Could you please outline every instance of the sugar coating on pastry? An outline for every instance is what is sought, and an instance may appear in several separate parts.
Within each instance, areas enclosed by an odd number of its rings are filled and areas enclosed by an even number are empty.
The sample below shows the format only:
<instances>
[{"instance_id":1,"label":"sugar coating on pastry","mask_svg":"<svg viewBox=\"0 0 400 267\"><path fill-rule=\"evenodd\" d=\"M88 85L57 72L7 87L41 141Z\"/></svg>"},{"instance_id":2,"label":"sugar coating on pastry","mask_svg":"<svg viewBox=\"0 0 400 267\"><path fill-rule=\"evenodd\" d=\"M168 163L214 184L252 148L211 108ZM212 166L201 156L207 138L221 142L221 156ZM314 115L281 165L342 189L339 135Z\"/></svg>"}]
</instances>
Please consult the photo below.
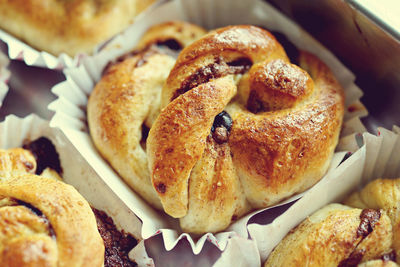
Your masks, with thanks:
<instances>
[{"instance_id":1,"label":"sugar coating on pastry","mask_svg":"<svg viewBox=\"0 0 400 267\"><path fill-rule=\"evenodd\" d=\"M102 155L131 187L156 208L162 208L167 214L179 219L182 230L195 233L214 232L223 230L234 220L253 209L271 206L294 194L304 191L320 180L327 169L337 143L344 111L344 101L343 90L327 66L314 56L306 52L300 52L297 65L291 63L282 47L268 31L249 25L228 26L205 34L190 25L181 26L174 22L153 27L139 43L139 49L108 69L90 96L88 104L88 121L91 135L95 145ZM176 60L167 53L154 49L154 45L167 43L174 47L183 47ZM187 41L188 36L194 38Z\"/></svg>"},{"instance_id":2,"label":"sugar coating on pastry","mask_svg":"<svg viewBox=\"0 0 400 267\"><path fill-rule=\"evenodd\" d=\"M42 0L0 0L0 27L20 39L26 42L35 48L46 51L54 55L58 55L64 53L73 56L79 53L90 53L95 46L108 39L128 26L133 21L134 17L152 3L154 0Z\"/></svg>"}]
</instances>

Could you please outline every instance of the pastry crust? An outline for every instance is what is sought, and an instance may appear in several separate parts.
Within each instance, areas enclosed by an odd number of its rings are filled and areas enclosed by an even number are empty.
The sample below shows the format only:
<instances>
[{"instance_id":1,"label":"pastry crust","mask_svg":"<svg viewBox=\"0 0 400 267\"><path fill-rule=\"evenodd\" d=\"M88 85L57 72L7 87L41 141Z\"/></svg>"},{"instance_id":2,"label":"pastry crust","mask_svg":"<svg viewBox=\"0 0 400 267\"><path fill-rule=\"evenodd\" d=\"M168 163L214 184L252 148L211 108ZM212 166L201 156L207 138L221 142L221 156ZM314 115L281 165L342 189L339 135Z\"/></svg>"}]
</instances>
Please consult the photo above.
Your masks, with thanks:
<instances>
[{"instance_id":1,"label":"pastry crust","mask_svg":"<svg viewBox=\"0 0 400 267\"><path fill-rule=\"evenodd\" d=\"M272 266L276 267L285 266L330 266L335 267L356 266L359 262L363 262L377 258L391 250L392 227L389 217L382 211L378 220L373 223L372 231L365 236L359 234L359 231L362 219L362 210L353 208L338 204L330 204L317 211L289 233L278 245L270 255L264 266L267 267Z\"/></svg>"},{"instance_id":2,"label":"pastry crust","mask_svg":"<svg viewBox=\"0 0 400 267\"><path fill-rule=\"evenodd\" d=\"M337 142L344 112L343 95L342 89L327 66L309 53L301 52L298 64L310 74L290 63L283 49L270 33L257 27L242 25L223 28L211 32L182 51L164 86L161 101L162 111L150 130L147 142L147 152L153 185L156 189L166 212L174 217L189 221L194 225L210 220L213 212L213 206L238 207L232 214L222 214L212 223L222 225L219 221L224 221L225 227L229 225L231 218L239 216L246 210L270 206L294 194L305 190L317 182L324 174L328 166ZM193 196L188 193L194 187L211 179L205 170L201 177L196 179L192 176L197 164L202 164L202 157L209 157L207 153L208 140L215 116L224 110L232 117L232 125L227 142L220 145L226 147L226 153L231 159L225 168L234 170L238 185L234 192L218 187L230 181L231 177L214 178L214 183L200 195ZM263 109L250 112L254 94ZM235 77L241 69L251 68L242 77L238 85ZM195 201L208 203L192 212L188 213ZM220 195L238 196L243 194L246 201L241 196L229 201ZM205 227L194 232L217 230ZM189 218L194 213L203 215ZM183 229L193 231L192 227Z\"/></svg>"},{"instance_id":3,"label":"pastry crust","mask_svg":"<svg viewBox=\"0 0 400 267\"><path fill-rule=\"evenodd\" d=\"M73 187L55 179L35 175L21 170L20 166L26 166L26 162L31 162L33 157L30 152L22 149L14 149L7 151L1 150L0 163L1 174L0 181L0 261L2 266L103 266L104 258L104 245L99 233L94 215L88 203ZM3 177L6 169L11 173Z\"/></svg>"},{"instance_id":4,"label":"pastry crust","mask_svg":"<svg viewBox=\"0 0 400 267\"><path fill-rule=\"evenodd\" d=\"M396 259L397 263L400 263L400 178L395 179L377 179L371 182L360 191L354 193L344 202L345 204L359 208L364 208L364 207L376 209L383 209L391 219L393 228L393 248L396 253Z\"/></svg>"},{"instance_id":5,"label":"pastry crust","mask_svg":"<svg viewBox=\"0 0 400 267\"><path fill-rule=\"evenodd\" d=\"M36 48L50 53L56 55L63 53L73 56L79 53L90 53L95 46L108 39L125 28L133 21L134 17L152 3L155 1L153 0L43 0L0 0L0 27Z\"/></svg>"},{"instance_id":6,"label":"pastry crust","mask_svg":"<svg viewBox=\"0 0 400 267\"><path fill-rule=\"evenodd\" d=\"M91 137L102 156L107 159L114 168L129 185L154 207L162 209L160 201L151 183L145 147L145 141L142 137L144 128L151 128L154 121L160 111L160 100L161 90L166 79L175 62L175 58L157 49L152 49L151 45L168 40L175 40L183 45L188 42L188 35L197 38L206 32L200 27L181 22L176 22L160 25L150 29L141 42L141 47L146 50L135 53L120 63L110 67L94 89L88 101L87 114ZM160 36L153 34L161 31Z\"/></svg>"},{"instance_id":7,"label":"pastry crust","mask_svg":"<svg viewBox=\"0 0 400 267\"><path fill-rule=\"evenodd\" d=\"M300 67L290 63L283 48L270 33L260 28L246 25L225 27L211 32L183 49L177 60L149 48L152 44L174 39L181 47L188 44L185 38L192 36L199 37L201 33L198 28L193 28L193 35L189 34L191 26L179 26L176 22L153 27L138 44L145 51L133 53L131 58L123 57L124 61L111 67L96 86L90 97L88 105L88 121L92 138L97 148L131 187L155 207L162 208L171 216L179 218L182 230L195 233L216 232L226 228L232 221L254 208L267 207L308 188L317 182L326 171L336 146L344 112L344 98L342 89L327 66L311 54L302 52L299 59ZM230 115L232 122L228 130L224 127L213 130L216 116L225 110ZM141 137L144 128L150 129L147 141Z\"/></svg>"},{"instance_id":8,"label":"pastry crust","mask_svg":"<svg viewBox=\"0 0 400 267\"><path fill-rule=\"evenodd\" d=\"M372 266L398 266L400 251L400 179L375 179L361 190L350 195L344 202L347 206L336 204L329 204L316 212L291 231L277 246L266 261L265 266L338 266L342 267L351 266L367 267ZM364 216L365 223L363 223L363 211L371 211L372 215L376 214L379 210L380 215L379 220L374 216ZM360 234L360 229L364 231L368 229L368 235Z\"/></svg>"}]
</instances>

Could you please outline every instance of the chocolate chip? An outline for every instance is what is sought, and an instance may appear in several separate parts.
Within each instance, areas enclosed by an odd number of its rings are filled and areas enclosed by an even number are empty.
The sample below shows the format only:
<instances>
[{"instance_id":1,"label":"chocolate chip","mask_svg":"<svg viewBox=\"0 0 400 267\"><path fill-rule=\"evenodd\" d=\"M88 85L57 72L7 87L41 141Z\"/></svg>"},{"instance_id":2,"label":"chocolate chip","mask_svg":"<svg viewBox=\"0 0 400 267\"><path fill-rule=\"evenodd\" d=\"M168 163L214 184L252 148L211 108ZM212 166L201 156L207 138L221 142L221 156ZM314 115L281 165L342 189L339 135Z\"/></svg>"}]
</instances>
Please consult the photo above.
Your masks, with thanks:
<instances>
[{"instance_id":1,"label":"chocolate chip","mask_svg":"<svg viewBox=\"0 0 400 267\"><path fill-rule=\"evenodd\" d=\"M375 225L379 220L381 215L380 211L378 211L371 209L363 209L360 215L360 219L361 221L359 226L357 230L357 235L360 236L365 237L372 232Z\"/></svg>"},{"instance_id":2,"label":"chocolate chip","mask_svg":"<svg viewBox=\"0 0 400 267\"><path fill-rule=\"evenodd\" d=\"M231 130L232 124L232 119L230 115L225 111L223 111L217 115L214 120L213 127L212 125L211 131L214 132L216 128L220 127L224 127L228 132Z\"/></svg>"},{"instance_id":3,"label":"chocolate chip","mask_svg":"<svg viewBox=\"0 0 400 267\"><path fill-rule=\"evenodd\" d=\"M158 192L163 194L164 193L166 192L166 188L165 184L161 183L157 184L156 188Z\"/></svg>"},{"instance_id":4,"label":"chocolate chip","mask_svg":"<svg viewBox=\"0 0 400 267\"><path fill-rule=\"evenodd\" d=\"M37 161L37 165L36 174L40 175L43 171L45 169L48 167L54 170L59 174L62 175L62 169L60 163L59 156L54 146L50 140L44 137L41 137L31 142L24 145L23 144L23 148L31 151Z\"/></svg>"}]
</instances>

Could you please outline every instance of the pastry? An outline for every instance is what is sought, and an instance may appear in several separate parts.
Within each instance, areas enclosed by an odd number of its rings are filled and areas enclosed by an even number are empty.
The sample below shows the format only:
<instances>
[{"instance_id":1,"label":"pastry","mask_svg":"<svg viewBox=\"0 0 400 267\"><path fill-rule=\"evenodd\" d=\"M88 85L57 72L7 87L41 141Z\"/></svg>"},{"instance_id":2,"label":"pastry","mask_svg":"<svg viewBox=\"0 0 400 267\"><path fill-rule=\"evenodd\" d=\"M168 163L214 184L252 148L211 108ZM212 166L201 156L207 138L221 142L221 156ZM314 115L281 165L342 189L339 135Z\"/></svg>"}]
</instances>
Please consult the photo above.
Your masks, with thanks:
<instances>
[{"instance_id":1,"label":"pastry","mask_svg":"<svg viewBox=\"0 0 400 267\"><path fill-rule=\"evenodd\" d=\"M137 241L118 231L110 218L103 212L91 208L85 199L70 185L63 183L59 174L62 170L54 147L48 139L41 138L24 146L25 149L19 148L0 150L0 261L3 266L103 266L107 267L125 263L123 266L132 266L136 264L130 261L127 255L126 246L135 246Z\"/></svg>"},{"instance_id":2,"label":"pastry","mask_svg":"<svg viewBox=\"0 0 400 267\"><path fill-rule=\"evenodd\" d=\"M393 248L396 254L397 263L400 263L400 178L396 179L377 179L371 182L360 191L352 194L344 203L347 205L359 208L383 209L388 215L391 220L393 229Z\"/></svg>"},{"instance_id":3,"label":"pastry","mask_svg":"<svg viewBox=\"0 0 400 267\"><path fill-rule=\"evenodd\" d=\"M253 25L230 26L212 31L182 49L176 60L167 53L146 49L136 53L108 69L91 94L88 104L88 120L91 136L97 148L131 187L156 208L161 208L172 217L179 218L182 230L194 233L215 232L225 229L232 221L253 209L268 207L310 187L320 179L326 171L337 143L344 111L344 99L342 89L327 66L314 56L306 52L299 52L297 65L291 64L283 48L269 32Z\"/></svg>"},{"instance_id":4,"label":"pastry","mask_svg":"<svg viewBox=\"0 0 400 267\"><path fill-rule=\"evenodd\" d=\"M354 193L343 202L347 205L331 204L326 206L309 217L289 233L272 252L264 265L277 267L282 266L357 266L361 267L374 266L398 266L400 249L399 245L400 235L399 207L400 199L400 179L376 179L359 192Z\"/></svg>"},{"instance_id":5,"label":"pastry","mask_svg":"<svg viewBox=\"0 0 400 267\"><path fill-rule=\"evenodd\" d=\"M158 115L161 89L176 59L171 54L188 43L187 36L193 41L205 34L205 30L190 24L179 22L175 22L156 26L148 31L142 39L139 46L144 50L134 51L117 59L117 62L108 66L102 79L97 85L90 97L87 109L88 121L93 142L99 151L111 164L131 187L156 208L162 209L161 203L153 187L152 187L145 148L145 138L153 122ZM180 45L169 48L158 48L157 44L164 47L163 43L167 45L173 43ZM154 34L158 32L163 34Z\"/></svg>"},{"instance_id":6,"label":"pastry","mask_svg":"<svg viewBox=\"0 0 400 267\"><path fill-rule=\"evenodd\" d=\"M90 53L95 46L108 39L125 28L133 21L134 17L152 3L154 0L53 0L0 0L0 27L6 31L26 42L37 49L46 51L54 55L58 55L64 53L73 56L79 53Z\"/></svg>"}]
</instances>

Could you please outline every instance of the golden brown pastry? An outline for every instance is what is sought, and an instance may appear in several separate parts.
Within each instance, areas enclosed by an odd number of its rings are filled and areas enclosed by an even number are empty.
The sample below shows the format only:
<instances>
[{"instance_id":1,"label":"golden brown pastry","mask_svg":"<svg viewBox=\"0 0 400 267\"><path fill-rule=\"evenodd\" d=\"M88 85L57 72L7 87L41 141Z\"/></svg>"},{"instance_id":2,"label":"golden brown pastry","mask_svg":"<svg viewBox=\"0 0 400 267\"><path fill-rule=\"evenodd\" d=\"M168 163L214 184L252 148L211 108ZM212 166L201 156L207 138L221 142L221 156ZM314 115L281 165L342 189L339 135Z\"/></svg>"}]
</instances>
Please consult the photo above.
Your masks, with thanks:
<instances>
[{"instance_id":1,"label":"golden brown pastry","mask_svg":"<svg viewBox=\"0 0 400 267\"><path fill-rule=\"evenodd\" d=\"M90 53L95 46L108 39L125 28L133 21L134 17L152 3L155 0L0 0L0 27L36 48L50 53L56 55L63 53L73 56L78 53L83 52Z\"/></svg>"},{"instance_id":2,"label":"golden brown pastry","mask_svg":"<svg viewBox=\"0 0 400 267\"><path fill-rule=\"evenodd\" d=\"M390 219L383 210L365 209L363 210L338 204L330 204L319 210L309 217L289 233L278 245L270 255L264 266L272 266L276 267L285 266L319 266L346 267L355 266L362 262L367 262L374 259L379 259L386 254L390 253L392 249L392 229ZM374 264L370 262L364 264Z\"/></svg>"},{"instance_id":3,"label":"golden brown pastry","mask_svg":"<svg viewBox=\"0 0 400 267\"><path fill-rule=\"evenodd\" d=\"M397 263L400 263L400 178L396 179L377 179L373 181L366 186L361 191L353 193L344 203L351 206L359 208L364 208L381 209L386 212L391 220L393 229L393 248L396 253L396 259Z\"/></svg>"},{"instance_id":4,"label":"golden brown pastry","mask_svg":"<svg viewBox=\"0 0 400 267\"><path fill-rule=\"evenodd\" d=\"M171 57L148 50L111 67L96 86L88 102L88 121L93 141L100 152L129 184L144 198L157 208L162 207L171 216L179 218L183 230L196 233L216 232L226 228L232 221L252 209L270 206L315 184L326 171L338 140L344 109L342 89L327 66L311 54L300 52L299 66L290 63L283 48L269 32L257 27L243 25L225 27L211 32L183 49L175 62ZM154 29L151 35L147 33L139 47L148 47L148 36L164 36ZM182 47L189 43L177 41ZM146 141L147 128L151 128Z\"/></svg>"},{"instance_id":5,"label":"golden brown pastry","mask_svg":"<svg viewBox=\"0 0 400 267\"><path fill-rule=\"evenodd\" d=\"M119 64L109 67L102 79L96 86L89 99L87 110L88 121L93 142L99 151L111 164L131 187L156 208L162 209L160 201L151 183L143 135L147 135L146 129L150 128L159 112L161 90L170 70L175 62L175 58L159 49L152 48L151 44L164 43L168 44L177 43L183 46L188 43L187 36L191 36L193 41L205 34L204 30L194 25L180 22L162 24L150 29L140 43L140 48L148 48L141 52L135 52ZM162 31L161 35L153 33Z\"/></svg>"},{"instance_id":6,"label":"golden brown pastry","mask_svg":"<svg viewBox=\"0 0 400 267\"><path fill-rule=\"evenodd\" d=\"M348 206L337 204L331 204L317 211L289 233L274 250L266 261L265 266L342 266L376 267L383 266L398 266L400 260L400 179L377 179L371 182L360 191L354 193L343 202ZM367 229L367 235L359 233Z\"/></svg>"},{"instance_id":7,"label":"golden brown pastry","mask_svg":"<svg viewBox=\"0 0 400 267\"><path fill-rule=\"evenodd\" d=\"M29 151L22 149L12 149L10 150L0 150L0 261L2 266L102 266L104 261L104 245L97 228L96 219L88 203L73 187L55 179L35 175L36 167L35 159Z\"/></svg>"}]
</instances>

